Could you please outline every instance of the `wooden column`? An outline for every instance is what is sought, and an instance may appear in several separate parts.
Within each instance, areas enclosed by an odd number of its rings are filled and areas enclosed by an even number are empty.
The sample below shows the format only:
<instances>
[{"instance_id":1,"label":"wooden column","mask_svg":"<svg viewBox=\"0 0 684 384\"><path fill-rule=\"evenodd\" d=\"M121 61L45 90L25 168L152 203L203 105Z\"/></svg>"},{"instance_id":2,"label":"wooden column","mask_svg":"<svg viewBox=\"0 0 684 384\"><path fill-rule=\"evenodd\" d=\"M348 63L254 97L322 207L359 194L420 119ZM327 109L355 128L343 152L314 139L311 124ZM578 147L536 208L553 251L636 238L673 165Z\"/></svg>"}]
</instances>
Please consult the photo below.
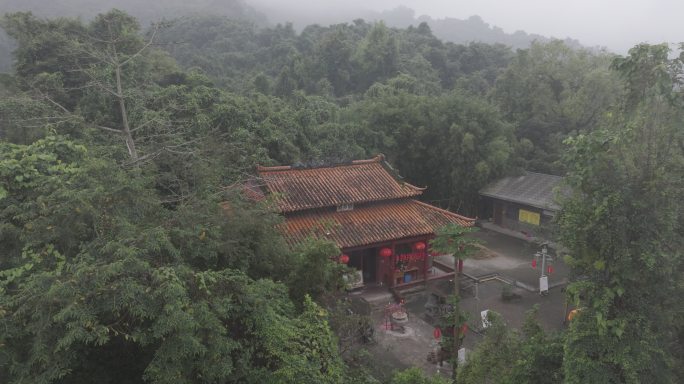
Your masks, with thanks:
<instances>
[{"instance_id":1,"label":"wooden column","mask_svg":"<svg viewBox=\"0 0 684 384\"><path fill-rule=\"evenodd\" d=\"M389 266L391 282L391 287L395 287L396 285L396 281L394 273L397 259L396 256L396 243L392 241L391 246L392 251L392 255L390 258L390 266Z\"/></svg>"},{"instance_id":2,"label":"wooden column","mask_svg":"<svg viewBox=\"0 0 684 384\"><path fill-rule=\"evenodd\" d=\"M428 277L428 266L427 268L428 262L428 242L427 238L421 241L423 241L425 245L424 253L423 268L423 273L425 284L426 285L427 285Z\"/></svg>"}]
</instances>

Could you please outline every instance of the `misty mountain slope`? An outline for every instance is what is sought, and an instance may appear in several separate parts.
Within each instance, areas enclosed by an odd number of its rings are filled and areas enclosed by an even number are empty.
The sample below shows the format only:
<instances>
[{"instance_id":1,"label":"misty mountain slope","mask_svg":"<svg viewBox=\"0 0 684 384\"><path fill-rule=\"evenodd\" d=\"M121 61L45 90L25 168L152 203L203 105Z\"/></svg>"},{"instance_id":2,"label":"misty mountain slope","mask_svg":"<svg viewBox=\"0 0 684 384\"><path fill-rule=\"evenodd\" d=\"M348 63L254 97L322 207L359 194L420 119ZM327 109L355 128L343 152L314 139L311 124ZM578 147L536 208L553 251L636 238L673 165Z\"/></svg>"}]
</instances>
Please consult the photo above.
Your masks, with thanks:
<instances>
[{"instance_id":1,"label":"misty mountain slope","mask_svg":"<svg viewBox=\"0 0 684 384\"><path fill-rule=\"evenodd\" d=\"M0 15L16 12L30 12L42 18L65 17L80 17L86 19L90 19L98 14L106 12L113 8L123 10L137 18L143 27L162 19L173 19L193 14L201 14L220 15L233 19L248 20L259 25L266 25L267 21L265 16L240 0L157 0L153 1L141 0L0 0ZM0 28L0 73L11 71L12 57L11 53L15 44Z\"/></svg>"},{"instance_id":2,"label":"misty mountain slope","mask_svg":"<svg viewBox=\"0 0 684 384\"><path fill-rule=\"evenodd\" d=\"M0 0L0 13L30 11L39 17L83 17L87 19L114 8L121 9L134 16L144 25L163 18L173 18L193 13L204 13L227 16L232 18L247 19L264 23L266 18L241 0L159 0L151 1L129 0Z\"/></svg>"},{"instance_id":3,"label":"misty mountain slope","mask_svg":"<svg viewBox=\"0 0 684 384\"><path fill-rule=\"evenodd\" d=\"M391 28L382 23L371 23L358 19L353 22L328 26L310 25L298 34L290 23L269 28L259 28L252 23L215 16L194 16L181 19L160 33L158 44L165 49L185 68L199 68L221 87L240 92L252 89L278 96L287 96L297 89L313 94L324 94L339 98L352 97L367 91L373 84L400 76L406 76L424 93L438 93L443 89L451 89L458 80L465 87L479 92L491 86L499 73L508 63L512 56L511 49L503 45L475 43L466 45L445 42L434 36L426 22L417 27Z\"/></svg>"},{"instance_id":4,"label":"misty mountain slope","mask_svg":"<svg viewBox=\"0 0 684 384\"><path fill-rule=\"evenodd\" d=\"M250 4L268 17L271 22L291 22L299 31L311 24L330 25L348 22L357 19L363 19L367 21L383 21L390 27L406 28L412 25L417 26L422 22L427 22L435 36L447 42L453 42L459 44L467 44L473 42L492 44L503 44L516 49L528 48L533 41L548 42L557 39L553 37L519 31L512 33L506 33L502 28L486 23L479 15L474 15L467 19L460 19L448 17L442 18L433 18L425 15L417 16L414 10L405 6L400 6L393 9L378 12L362 9L355 9L351 6L340 7L325 11L322 5L303 8L296 5L286 5L280 2L274 3L266 0L245 0ZM563 41L569 46L576 48L583 47L577 40L567 38Z\"/></svg>"},{"instance_id":5,"label":"misty mountain slope","mask_svg":"<svg viewBox=\"0 0 684 384\"><path fill-rule=\"evenodd\" d=\"M0 73L7 72L11 69L12 63L13 58L11 53L15 48L16 44L5 32L1 27L0 30Z\"/></svg>"},{"instance_id":6,"label":"misty mountain slope","mask_svg":"<svg viewBox=\"0 0 684 384\"><path fill-rule=\"evenodd\" d=\"M474 15L467 19L460 19L448 17L437 19L424 15L416 17L414 10L406 7L399 7L392 10L384 11L377 14L376 19L385 21L388 25L403 28L425 22L429 25L434 35L442 40L462 44L477 42L489 44L503 44L515 49L526 49L535 41L544 42L555 40L555 38L519 31L512 33L507 33L501 28L488 24L479 15ZM563 39L566 45L576 48L582 48L581 44L575 39Z\"/></svg>"},{"instance_id":7,"label":"misty mountain slope","mask_svg":"<svg viewBox=\"0 0 684 384\"><path fill-rule=\"evenodd\" d=\"M451 18L439 19L432 19L426 16L422 16L417 20L427 22L430 26L436 36L444 40L463 44L471 42L478 42L490 44L503 44L511 47L515 49L524 49L529 47L531 43L535 41L542 42L548 42L555 39L536 34L529 34L523 31L517 31L511 34L505 32L500 28L487 24L478 16L471 16L468 20L463 20ZM576 48L581 48L582 46L577 40L571 39L564 39L566 45Z\"/></svg>"},{"instance_id":8,"label":"misty mountain slope","mask_svg":"<svg viewBox=\"0 0 684 384\"><path fill-rule=\"evenodd\" d=\"M29 11L41 17L82 17L87 19L113 8L124 10L137 18L143 26L162 19L183 18L192 15L208 15L252 22L257 27L264 27L278 23L291 23L300 32L310 25L321 25L326 26L349 22L353 20L383 21L390 27L405 28L419 25L423 22L428 24L434 36L446 42L465 44L473 42L492 44L502 44L516 49L529 47L533 41L548 42L551 38L519 31L512 34L505 33L501 28L487 24L478 16L473 16L466 20L452 18L436 19L426 16L416 17L414 10L402 6L391 10L377 12L347 8L325 12L321 11L321 4L305 11L296 5L282 3L268 4L253 0L165 0L149 1L127 0L0 0L0 15L10 12ZM0 29L0 72L8 72L11 68L11 53L13 43ZM576 40L566 39L565 43L571 47L580 48L580 44ZM189 65L207 66L211 63L192 63L185 61ZM177 38L180 43L188 39Z\"/></svg>"}]
</instances>

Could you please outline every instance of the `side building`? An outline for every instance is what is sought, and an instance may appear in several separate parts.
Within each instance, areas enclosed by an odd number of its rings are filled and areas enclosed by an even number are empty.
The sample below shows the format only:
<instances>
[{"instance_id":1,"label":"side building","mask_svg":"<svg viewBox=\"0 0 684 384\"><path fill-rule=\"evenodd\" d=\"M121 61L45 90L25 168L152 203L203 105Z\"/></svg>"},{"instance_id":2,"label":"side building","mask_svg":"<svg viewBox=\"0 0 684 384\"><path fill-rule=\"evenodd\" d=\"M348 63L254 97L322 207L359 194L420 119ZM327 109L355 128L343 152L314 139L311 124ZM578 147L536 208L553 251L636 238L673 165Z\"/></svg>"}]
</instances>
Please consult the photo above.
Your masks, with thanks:
<instances>
[{"instance_id":1,"label":"side building","mask_svg":"<svg viewBox=\"0 0 684 384\"><path fill-rule=\"evenodd\" d=\"M493 182L480 190L481 202L479 211L482 218L488 219L496 225L503 228L548 237L548 226L560 208L556 200L556 193L562 193L563 177L552 175L528 172L522 175L506 177Z\"/></svg>"},{"instance_id":2,"label":"side building","mask_svg":"<svg viewBox=\"0 0 684 384\"><path fill-rule=\"evenodd\" d=\"M472 226L475 220L424 203L414 199L423 193L424 189L401 181L385 161L383 155L371 159L320 167L288 166L258 167L258 182L250 187L250 195L272 196L285 220L280 229L290 243L295 244L309 237L325 238L335 243L341 250L349 265L357 270L364 285L382 285L391 288L398 288L442 278L453 276L453 270L439 270L437 263L433 266L429 243L437 228L452 223L464 226Z\"/></svg>"}]
</instances>

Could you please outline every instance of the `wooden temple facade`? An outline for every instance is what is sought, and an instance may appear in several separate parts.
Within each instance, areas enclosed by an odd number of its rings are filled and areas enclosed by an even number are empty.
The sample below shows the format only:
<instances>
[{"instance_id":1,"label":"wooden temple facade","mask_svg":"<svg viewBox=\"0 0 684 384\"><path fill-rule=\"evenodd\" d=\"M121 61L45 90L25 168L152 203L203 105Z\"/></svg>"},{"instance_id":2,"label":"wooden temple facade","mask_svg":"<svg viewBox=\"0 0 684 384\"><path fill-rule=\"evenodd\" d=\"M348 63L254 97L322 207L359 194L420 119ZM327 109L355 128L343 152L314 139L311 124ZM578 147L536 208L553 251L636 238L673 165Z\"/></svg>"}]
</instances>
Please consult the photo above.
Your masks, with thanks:
<instances>
[{"instance_id":1,"label":"wooden temple facade","mask_svg":"<svg viewBox=\"0 0 684 384\"><path fill-rule=\"evenodd\" d=\"M436 269L437 265L433 266L429 243L437 228L450 223L472 227L474 220L424 203L414 199L422 194L424 189L400 181L393 173L383 156L379 155L372 159L363 160L323 167L299 167L291 166L259 167L257 171L260 183L250 186L250 193L263 196L270 195L274 197L278 209L285 219L280 228L289 242L296 243L310 236L326 238L336 243L342 252L341 259L357 270L363 285L382 285L393 288L416 284L435 278L447 278L453 275L453 269Z\"/></svg>"}]
</instances>

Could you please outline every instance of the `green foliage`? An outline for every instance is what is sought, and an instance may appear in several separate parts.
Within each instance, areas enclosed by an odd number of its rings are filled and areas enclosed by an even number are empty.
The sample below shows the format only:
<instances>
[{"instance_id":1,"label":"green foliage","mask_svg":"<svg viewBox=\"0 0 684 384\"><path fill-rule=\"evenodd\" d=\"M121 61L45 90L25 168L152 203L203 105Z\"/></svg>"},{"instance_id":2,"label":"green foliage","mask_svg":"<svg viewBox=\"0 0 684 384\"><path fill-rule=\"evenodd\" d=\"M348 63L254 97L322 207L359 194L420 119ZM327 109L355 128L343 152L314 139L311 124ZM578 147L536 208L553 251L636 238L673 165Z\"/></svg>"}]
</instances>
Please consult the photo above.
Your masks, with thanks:
<instances>
[{"instance_id":1,"label":"green foliage","mask_svg":"<svg viewBox=\"0 0 684 384\"><path fill-rule=\"evenodd\" d=\"M559 220L562 241L571 251L568 260L579 274L586 276L587 280L573 284L569 289L572 298L582 309L578 317L572 321L566 340L564 366L566 380L570 383L591 382L602 383L677 382L673 375L681 373L681 364L676 362L681 356L681 305L676 298L682 294L683 229L681 192L684 187L684 153L681 144L683 137L680 123L684 117L684 107L681 96L681 62L667 59L667 46L640 45L631 50L628 57L616 60L614 66L627 83L627 97L605 122L605 127L591 134L578 136L568 140L569 150L565 161L570 171L567 181L576 193L565 202Z\"/></svg>"},{"instance_id":2,"label":"green foliage","mask_svg":"<svg viewBox=\"0 0 684 384\"><path fill-rule=\"evenodd\" d=\"M563 337L546 334L530 319L519 334L496 322L459 375L466 382L534 383L553 382L679 382L684 376L682 285L682 191L684 187L682 60L668 58L667 46L639 45L608 69L609 56L571 49L561 43L539 44L514 54L506 47L482 44L456 45L437 40L427 24L401 29L359 21L327 27L309 26L298 34L290 24L267 28L215 16L192 16L143 31L137 19L115 9L85 22L78 19L40 19L26 12L4 16L2 26L17 43L13 75L0 78L0 337L0 382L200 383L205 382L268 383L375 382L367 373L368 360L362 352L346 353L347 368L327 320L341 333L360 318L329 314L315 303L343 289L346 267L330 259L340 254L334 244L314 238L291 251L274 228L282 221L266 207L241 198L241 179L258 164L351 160L383 152L412 184L430 186L424 197L453 210L475 215L480 187L523 166L542 171L569 171L567 181L575 189L558 218L562 241L571 251L566 260L584 280L570 285L570 298L582 309ZM462 226L441 228L431 247L463 259L474 250ZM396 374L392 382L437 383L414 369ZM445 325L460 326L464 321L457 302Z\"/></svg>"},{"instance_id":3,"label":"green foliage","mask_svg":"<svg viewBox=\"0 0 684 384\"><path fill-rule=\"evenodd\" d=\"M293 253L292 258L289 262L293 264L292 271L288 284L294 301L299 302L307 296L317 299L325 293L336 292L341 290L346 286L343 277L347 270L347 266L336 261L341 252L333 242L323 239L310 238L297 246Z\"/></svg>"},{"instance_id":4,"label":"green foliage","mask_svg":"<svg viewBox=\"0 0 684 384\"><path fill-rule=\"evenodd\" d=\"M354 116L363 127L360 133L362 145L372 151L386 154L390 162L413 184L427 186L426 199L439 202L443 205L457 211L473 214L478 200L477 191L490 181L510 171L514 142L510 125L505 123L494 109L483 100L457 92L436 96L421 95L420 83L408 76L399 76L384 84L376 84L368 90L363 101L352 106Z\"/></svg>"},{"instance_id":5,"label":"green foliage","mask_svg":"<svg viewBox=\"0 0 684 384\"><path fill-rule=\"evenodd\" d=\"M526 168L536 171L559 174L564 170L560 160L562 149L562 142L566 137L582 132L589 132L596 129L600 120L620 94L620 85L615 74L609 71L608 65L611 57L605 54L595 55L585 50L576 50L569 47L559 40L546 44L535 43L527 50L519 51L511 63L498 79L492 93L492 97L500 107L506 118L516 124L516 138L529 140L533 148L522 153L526 161Z\"/></svg>"},{"instance_id":6,"label":"green foliage","mask_svg":"<svg viewBox=\"0 0 684 384\"><path fill-rule=\"evenodd\" d=\"M551 334L546 334L536 320L537 308L529 311L521 332L513 331L506 326L500 316L490 311L488 319L491 324L487 329L485 337L468 357L467 363L460 368L458 374L458 382L466 384L485 383L508 383L512 384L555 383L563 382L562 362L563 358L563 341L561 335Z\"/></svg>"},{"instance_id":7,"label":"green foliage","mask_svg":"<svg viewBox=\"0 0 684 384\"><path fill-rule=\"evenodd\" d=\"M476 245L480 242L466 234L475 232L479 229L475 227L465 227L455 224L449 224L438 229L435 234L435 238L430 241L430 246L432 250L441 254L450 254L459 259L465 259L475 253L478 249Z\"/></svg>"},{"instance_id":8,"label":"green foliage","mask_svg":"<svg viewBox=\"0 0 684 384\"><path fill-rule=\"evenodd\" d=\"M281 321L279 325L276 318L275 322L265 334L265 346L268 353L274 355L268 359L273 362L272 372L262 377L256 375L248 378L249 382L260 383L264 382L275 383L341 383L344 376L344 365L338 354L336 339L327 324L326 317L326 311L314 303L309 296L305 296L303 312L294 322Z\"/></svg>"},{"instance_id":9,"label":"green foliage","mask_svg":"<svg viewBox=\"0 0 684 384\"><path fill-rule=\"evenodd\" d=\"M295 382L294 377L310 377L310 382L339 381L344 371L323 311L306 298L302 315L296 315L286 287L268 280L253 280L235 267L257 275L275 275L268 263L285 264L273 255L284 249L267 249L269 242L278 241L271 229L264 238L264 228L272 228L268 221L259 220L256 211L244 212L237 202L222 210L214 200L188 202L174 210L165 209L149 179L136 168L126 170L61 137L51 136L27 146L2 143L0 183L3 193L0 206L3 257L0 276L0 322L3 329L0 375L12 382L93 382L142 382L166 383L231 382L265 382Z\"/></svg>"},{"instance_id":10,"label":"green foliage","mask_svg":"<svg viewBox=\"0 0 684 384\"><path fill-rule=\"evenodd\" d=\"M439 376L429 377L424 374L421 369L414 367L395 373L390 382L392 384L445 384L449 382L447 380Z\"/></svg>"}]
</instances>

